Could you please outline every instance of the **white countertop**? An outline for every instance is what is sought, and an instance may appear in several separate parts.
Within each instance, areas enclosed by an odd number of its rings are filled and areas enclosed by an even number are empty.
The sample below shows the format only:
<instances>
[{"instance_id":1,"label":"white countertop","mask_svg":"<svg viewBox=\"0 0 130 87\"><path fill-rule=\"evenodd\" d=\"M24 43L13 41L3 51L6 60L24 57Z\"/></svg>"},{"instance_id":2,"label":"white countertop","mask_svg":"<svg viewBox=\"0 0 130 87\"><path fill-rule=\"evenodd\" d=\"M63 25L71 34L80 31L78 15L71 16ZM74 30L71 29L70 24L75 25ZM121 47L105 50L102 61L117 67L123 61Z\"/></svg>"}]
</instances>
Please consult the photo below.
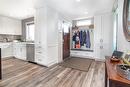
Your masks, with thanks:
<instances>
[{"instance_id":1,"label":"white countertop","mask_svg":"<svg viewBox=\"0 0 130 87\"><path fill-rule=\"evenodd\" d=\"M0 48L6 48L14 44L14 45L16 44L19 45L17 44L22 45L30 44L34 44L36 43L28 42L0 42Z\"/></svg>"}]
</instances>

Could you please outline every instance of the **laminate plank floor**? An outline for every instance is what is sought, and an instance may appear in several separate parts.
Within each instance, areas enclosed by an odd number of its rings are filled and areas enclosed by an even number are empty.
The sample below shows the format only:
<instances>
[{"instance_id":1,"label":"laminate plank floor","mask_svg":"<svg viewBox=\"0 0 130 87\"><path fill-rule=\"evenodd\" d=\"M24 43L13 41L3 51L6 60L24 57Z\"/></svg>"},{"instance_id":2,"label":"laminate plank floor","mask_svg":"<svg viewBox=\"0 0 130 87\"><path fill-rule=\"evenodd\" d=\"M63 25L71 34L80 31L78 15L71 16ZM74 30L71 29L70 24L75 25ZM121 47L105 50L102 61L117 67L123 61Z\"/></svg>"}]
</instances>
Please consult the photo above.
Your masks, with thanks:
<instances>
[{"instance_id":1,"label":"laminate plank floor","mask_svg":"<svg viewBox=\"0 0 130 87\"><path fill-rule=\"evenodd\" d=\"M1 80L0 81L0 87L104 87L104 83L105 69L105 64L102 62L93 61L90 67L88 72L85 72L69 68L66 68L57 64L50 67L49 68L45 67L35 64L29 63L25 61L20 60L15 58L11 58L7 59L3 59L2 62L2 74L3 79Z\"/></svg>"}]
</instances>

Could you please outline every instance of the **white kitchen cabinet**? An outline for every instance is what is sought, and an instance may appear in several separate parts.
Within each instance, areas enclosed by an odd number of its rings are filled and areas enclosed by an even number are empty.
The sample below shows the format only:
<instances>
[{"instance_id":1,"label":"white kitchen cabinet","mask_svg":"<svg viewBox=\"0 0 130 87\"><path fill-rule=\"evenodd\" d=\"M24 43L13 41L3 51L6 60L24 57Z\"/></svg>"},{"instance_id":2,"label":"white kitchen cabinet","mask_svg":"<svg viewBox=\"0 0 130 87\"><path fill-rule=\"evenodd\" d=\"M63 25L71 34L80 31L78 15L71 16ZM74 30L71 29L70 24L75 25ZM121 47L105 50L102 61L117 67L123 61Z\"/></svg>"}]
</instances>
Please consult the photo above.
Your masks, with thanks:
<instances>
[{"instance_id":1,"label":"white kitchen cabinet","mask_svg":"<svg viewBox=\"0 0 130 87\"><path fill-rule=\"evenodd\" d=\"M36 62L42 65L45 64L43 65L48 65L46 64L47 62L45 56L40 53L36 53L35 56L38 58L35 59L35 63Z\"/></svg>"},{"instance_id":2,"label":"white kitchen cabinet","mask_svg":"<svg viewBox=\"0 0 130 87\"><path fill-rule=\"evenodd\" d=\"M35 22L35 55L36 53L35 58L35 62L37 62L37 63L42 65L49 66L54 64L57 63L58 59L58 44L57 46L58 42L58 16L57 12L53 11L52 9L45 6L42 8L38 8L36 9Z\"/></svg>"},{"instance_id":3,"label":"white kitchen cabinet","mask_svg":"<svg viewBox=\"0 0 130 87\"><path fill-rule=\"evenodd\" d=\"M26 60L26 44L24 43L16 43L14 44L13 45L13 51L14 57L18 58L19 59Z\"/></svg>"},{"instance_id":4,"label":"white kitchen cabinet","mask_svg":"<svg viewBox=\"0 0 130 87\"><path fill-rule=\"evenodd\" d=\"M2 58L12 57L13 55L13 48L12 43L0 43L1 53Z\"/></svg>"},{"instance_id":5,"label":"white kitchen cabinet","mask_svg":"<svg viewBox=\"0 0 130 87\"><path fill-rule=\"evenodd\" d=\"M36 44L35 49L35 62L39 64L47 66L47 54L45 48L44 49L43 45L39 44L40 45Z\"/></svg>"},{"instance_id":6,"label":"white kitchen cabinet","mask_svg":"<svg viewBox=\"0 0 130 87\"><path fill-rule=\"evenodd\" d=\"M6 34L17 35L21 35L22 33L22 31L21 20L19 20L7 17L3 16L0 16L0 34Z\"/></svg>"},{"instance_id":7,"label":"white kitchen cabinet","mask_svg":"<svg viewBox=\"0 0 130 87\"><path fill-rule=\"evenodd\" d=\"M95 16L94 19L94 29L95 27L94 32L94 54L95 58L100 59L104 59L106 55L107 56L111 56L112 54L113 40L113 25L112 20L113 22L112 18L113 20L112 16L113 17L111 13L106 13L104 14Z\"/></svg>"},{"instance_id":8,"label":"white kitchen cabinet","mask_svg":"<svg viewBox=\"0 0 130 87\"><path fill-rule=\"evenodd\" d=\"M0 33L4 32L3 31L3 26L2 17L0 17Z\"/></svg>"}]
</instances>

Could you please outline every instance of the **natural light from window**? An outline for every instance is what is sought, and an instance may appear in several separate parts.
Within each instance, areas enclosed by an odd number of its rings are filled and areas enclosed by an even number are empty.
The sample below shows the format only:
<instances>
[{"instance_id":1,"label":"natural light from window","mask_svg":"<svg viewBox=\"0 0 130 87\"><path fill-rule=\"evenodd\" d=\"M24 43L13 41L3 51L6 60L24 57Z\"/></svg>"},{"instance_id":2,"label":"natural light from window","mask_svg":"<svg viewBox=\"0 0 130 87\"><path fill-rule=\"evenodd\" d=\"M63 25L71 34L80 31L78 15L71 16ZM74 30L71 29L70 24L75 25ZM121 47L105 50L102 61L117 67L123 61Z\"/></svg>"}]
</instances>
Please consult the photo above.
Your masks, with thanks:
<instances>
[{"instance_id":1,"label":"natural light from window","mask_svg":"<svg viewBox=\"0 0 130 87\"><path fill-rule=\"evenodd\" d=\"M92 20L81 20L77 21L77 24L75 25L80 26L91 25L92 24Z\"/></svg>"},{"instance_id":2,"label":"natural light from window","mask_svg":"<svg viewBox=\"0 0 130 87\"><path fill-rule=\"evenodd\" d=\"M26 28L26 41L34 41L34 35L35 27L34 23L27 23Z\"/></svg>"}]
</instances>

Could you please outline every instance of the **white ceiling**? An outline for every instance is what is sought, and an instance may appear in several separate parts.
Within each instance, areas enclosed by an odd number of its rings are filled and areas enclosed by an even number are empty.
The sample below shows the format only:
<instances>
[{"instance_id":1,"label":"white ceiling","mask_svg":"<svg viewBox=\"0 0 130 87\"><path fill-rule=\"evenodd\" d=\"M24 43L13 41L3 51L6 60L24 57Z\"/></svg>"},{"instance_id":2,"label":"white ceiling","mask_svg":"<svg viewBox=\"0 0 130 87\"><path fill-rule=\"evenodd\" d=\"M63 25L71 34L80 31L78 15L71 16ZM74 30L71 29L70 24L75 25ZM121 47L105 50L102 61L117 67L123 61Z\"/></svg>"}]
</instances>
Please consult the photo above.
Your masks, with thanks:
<instances>
[{"instance_id":1,"label":"white ceiling","mask_svg":"<svg viewBox=\"0 0 130 87\"><path fill-rule=\"evenodd\" d=\"M34 15L35 11L33 7L34 7L33 0L0 0L0 15L8 16L11 17L19 19L23 19L28 17L32 17Z\"/></svg>"},{"instance_id":2,"label":"white ceiling","mask_svg":"<svg viewBox=\"0 0 130 87\"><path fill-rule=\"evenodd\" d=\"M83 18L90 16L93 16L94 14L106 11L110 11L112 9L113 5L113 4L115 0L80 0L80 2L78 2L75 0L46 0L46 3L51 7L55 9L59 12L65 16L66 16L72 19ZM33 0L0 0L0 14L3 15L15 18L22 19L33 16L35 12L34 6L35 2L34 4ZM88 14L85 13L88 12Z\"/></svg>"},{"instance_id":3,"label":"white ceiling","mask_svg":"<svg viewBox=\"0 0 130 87\"><path fill-rule=\"evenodd\" d=\"M109 12L111 11L115 0L80 0L80 2L78 2L75 0L46 0L49 5L56 9L63 14L73 19L84 18L91 16L94 16L92 15L97 14L101 12ZM88 12L88 14L85 13Z\"/></svg>"}]
</instances>

